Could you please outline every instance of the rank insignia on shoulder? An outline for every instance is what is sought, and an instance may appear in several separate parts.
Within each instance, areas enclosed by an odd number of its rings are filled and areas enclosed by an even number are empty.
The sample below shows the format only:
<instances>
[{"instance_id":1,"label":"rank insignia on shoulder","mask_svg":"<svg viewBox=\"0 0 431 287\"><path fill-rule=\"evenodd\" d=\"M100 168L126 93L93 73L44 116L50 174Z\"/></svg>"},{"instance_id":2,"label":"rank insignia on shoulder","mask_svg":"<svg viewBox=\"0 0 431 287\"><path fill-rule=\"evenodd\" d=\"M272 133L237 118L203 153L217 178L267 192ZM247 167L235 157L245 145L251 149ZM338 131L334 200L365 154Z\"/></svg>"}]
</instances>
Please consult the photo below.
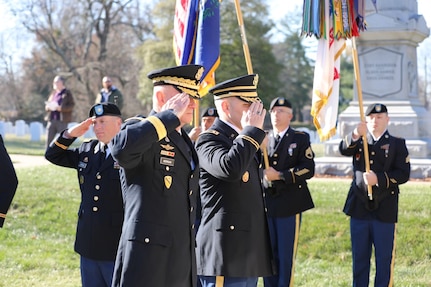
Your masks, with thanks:
<instances>
[{"instance_id":1,"label":"rank insignia on shoulder","mask_svg":"<svg viewBox=\"0 0 431 287\"><path fill-rule=\"evenodd\" d=\"M145 117L141 115L136 115L138 116L134 116L126 119L125 122L126 123L133 123L146 120L146 118ZM132 121L134 122L131 122Z\"/></svg>"},{"instance_id":2,"label":"rank insignia on shoulder","mask_svg":"<svg viewBox=\"0 0 431 287\"><path fill-rule=\"evenodd\" d=\"M215 135L219 135L220 133L216 130L208 130L203 133L210 133Z\"/></svg>"},{"instance_id":3,"label":"rank insignia on shoulder","mask_svg":"<svg viewBox=\"0 0 431 287\"><path fill-rule=\"evenodd\" d=\"M160 146L164 149L169 151L174 150L174 147L169 144L160 144Z\"/></svg>"}]
</instances>

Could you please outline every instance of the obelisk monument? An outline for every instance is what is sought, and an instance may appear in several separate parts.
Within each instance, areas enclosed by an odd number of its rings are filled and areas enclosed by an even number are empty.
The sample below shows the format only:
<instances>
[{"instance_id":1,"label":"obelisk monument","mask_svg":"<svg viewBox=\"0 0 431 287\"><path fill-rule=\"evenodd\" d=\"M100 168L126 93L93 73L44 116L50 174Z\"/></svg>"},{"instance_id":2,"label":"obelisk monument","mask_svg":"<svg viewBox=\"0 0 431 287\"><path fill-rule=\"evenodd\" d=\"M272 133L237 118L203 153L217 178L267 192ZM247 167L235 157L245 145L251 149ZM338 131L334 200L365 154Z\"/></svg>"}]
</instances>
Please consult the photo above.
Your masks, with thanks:
<instances>
[{"instance_id":1,"label":"obelisk monument","mask_svg":"<svg viewBox=\"0 0 431 287\"><path fill-rule=\"evenodd\" d=\"M377 1L377 10L371 0L366 0L366 17L367 29L356 40L358 56L364 111L369 104L376 102L384 103L388 108L390 119L389 130L392 135L403 137L407 140L407 144L411 158L422 159L430 158L431 152L431 113L427 109L426 96L418 92L417 46L428 36L430 31L422 15L418 15L417 0L389 1ZM347 133L352 131L360 119L357 88L355 83L355 96L349 107L340 114L338 120L338 132L340 137L344 137ZM337 156L337 147L335 141L329 141L325 147L325 156Z\"/></svg>"}]
</instances>

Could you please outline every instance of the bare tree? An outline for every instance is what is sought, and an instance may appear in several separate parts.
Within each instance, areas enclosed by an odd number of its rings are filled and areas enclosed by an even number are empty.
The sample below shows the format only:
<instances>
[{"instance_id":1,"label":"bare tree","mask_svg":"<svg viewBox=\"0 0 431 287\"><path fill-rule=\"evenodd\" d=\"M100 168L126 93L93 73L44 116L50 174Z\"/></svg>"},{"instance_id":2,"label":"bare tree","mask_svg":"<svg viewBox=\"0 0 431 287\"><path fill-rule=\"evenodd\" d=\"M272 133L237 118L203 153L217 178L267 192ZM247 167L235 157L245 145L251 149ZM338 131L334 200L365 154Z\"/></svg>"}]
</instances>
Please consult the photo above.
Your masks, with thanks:
<instances>
[{"instance_id":1,"label":"bare tree","mask_svg":"<svg viewBox=\"0 0 431 287\"><path fill-rule=\"evenodd\" d=\"M49 83L44 83L44 89L32 91L36 93L46 93L46 85L50 86L52 79L56 74L60 74L67 79L67 87L71 89L78 104L76 112L77 120L84 118L89 108L94 102L95 97L100 88L101 80L104 75L110 75L118 87L124 94L126 114L135 114L139 104L136 98L138 87L138 74L142 64L136 56L136 49L151 35L152 23L145 19L149 19L149 7L141 7L139 0L66 0L62 1L48 0L23 0L18 2L9 0L9 7L25 28L36 36L37 42L31 60L37 60L41 62L35 64L40 68L47 67L46 73L50 75Z\"/></svg>"}]
</instances>

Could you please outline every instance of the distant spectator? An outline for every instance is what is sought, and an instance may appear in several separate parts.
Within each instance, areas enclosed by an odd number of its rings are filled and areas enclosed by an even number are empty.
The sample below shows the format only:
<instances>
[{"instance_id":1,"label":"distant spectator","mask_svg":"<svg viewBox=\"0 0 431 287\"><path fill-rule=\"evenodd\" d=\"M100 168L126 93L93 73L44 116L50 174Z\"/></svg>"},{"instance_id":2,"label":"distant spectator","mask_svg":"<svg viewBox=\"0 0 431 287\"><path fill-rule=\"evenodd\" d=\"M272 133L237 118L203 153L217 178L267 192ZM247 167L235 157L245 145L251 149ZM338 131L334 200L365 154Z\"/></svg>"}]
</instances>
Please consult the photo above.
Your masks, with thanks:
<instances>
[{"instance_id":1,"label":"distant spectator","mask_svg":"<svg viewBox=\"0 0 431 287\"><path fill-rule=\"evenodd\" d=\"M72 115L75 103L72 94L65 86L65 80L60 76L56 76L53 81L53 90L54 90L45 103L45 109L47 113L45 119L47 122L47 137L46 146L47 148L56 135L66 129L68 125L72 120Z\"/></svg>"},{"instance_id":2,"label":"distant spectator","mask_svg":"<svg viewBox=\"0 0 431 287\"><path fill-rule=\"evenodd\" d=\"M115 86L112 83L112 81L110 77L107 76L103 77L102 82L103 87L98 95L97 95L95 103L99 103L110 102L116 104L120 110L122 110L123 104L123 96L119 89Z\"/></svg>"}]
</instances>

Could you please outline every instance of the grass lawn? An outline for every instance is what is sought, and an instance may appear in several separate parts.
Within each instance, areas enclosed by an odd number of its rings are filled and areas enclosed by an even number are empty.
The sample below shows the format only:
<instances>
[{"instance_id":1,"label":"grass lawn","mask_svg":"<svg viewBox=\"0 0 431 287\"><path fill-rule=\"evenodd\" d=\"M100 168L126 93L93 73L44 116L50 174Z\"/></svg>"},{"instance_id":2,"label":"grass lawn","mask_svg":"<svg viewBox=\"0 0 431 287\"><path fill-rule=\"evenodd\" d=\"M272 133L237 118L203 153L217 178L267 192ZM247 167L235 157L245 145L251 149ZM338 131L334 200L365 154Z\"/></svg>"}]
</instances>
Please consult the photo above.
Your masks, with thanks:
<instances>
[{"instance_id":1,"label":"grass lawn","mask_svg":"<svg viewBox=\"0 0 431 287\"><path fill-rule=\"evenodd\" d=\"M0 287L21 287L25 286L44 287L80 287L79 257L73 250L77 212L80 200L80 194L75 170L48 165L45 166L16 168L20 184L4 226L0 231ZM321 287L351 286L351 262L349 224L348 218L341 212L350 182L348 179L313 179L309 182L316 208L304 213L300 235L295 277L295 286L312 287ZM413 181L401 186L399 221L397 228L397 246L395 268L395 286L406 287L431 287L431 249L429 243L431 236L431 183ZM9 153L16 153L34 155L44 155L44 142L31 143L26 139L6 136L5 143ZM322 148L312 146L317 156L324 152ZM263 286L260 280L259 286Z\"/></svg>"},{"instance_id":2,"label":"grass lawn","mask_svg":"<svg viewBox=\"0 0 431 287\"><path fill-rule=\"evenodd\" d=\"M73 251L76 217L80 197L75 170L49 165L47 166L17 169L19 181L19 187L4 227L0 232L0 268L2 272L0 286L5 287L39 286L62 287L80 286L79 258ZM296 269L295 286L351 286L351 259L348 227L349 223L348 219L341 211L349 184L349 180L337 179L314 179L309 182L317 208L304 213ZM400 215L397 238L397 253L395 269L395 280L396 286L408 287L431 286L431 250L428 243L431 236L430 215L431 198L430 183L412 182L402 186L400 202Z\"/></svg>"}]
</instances>

